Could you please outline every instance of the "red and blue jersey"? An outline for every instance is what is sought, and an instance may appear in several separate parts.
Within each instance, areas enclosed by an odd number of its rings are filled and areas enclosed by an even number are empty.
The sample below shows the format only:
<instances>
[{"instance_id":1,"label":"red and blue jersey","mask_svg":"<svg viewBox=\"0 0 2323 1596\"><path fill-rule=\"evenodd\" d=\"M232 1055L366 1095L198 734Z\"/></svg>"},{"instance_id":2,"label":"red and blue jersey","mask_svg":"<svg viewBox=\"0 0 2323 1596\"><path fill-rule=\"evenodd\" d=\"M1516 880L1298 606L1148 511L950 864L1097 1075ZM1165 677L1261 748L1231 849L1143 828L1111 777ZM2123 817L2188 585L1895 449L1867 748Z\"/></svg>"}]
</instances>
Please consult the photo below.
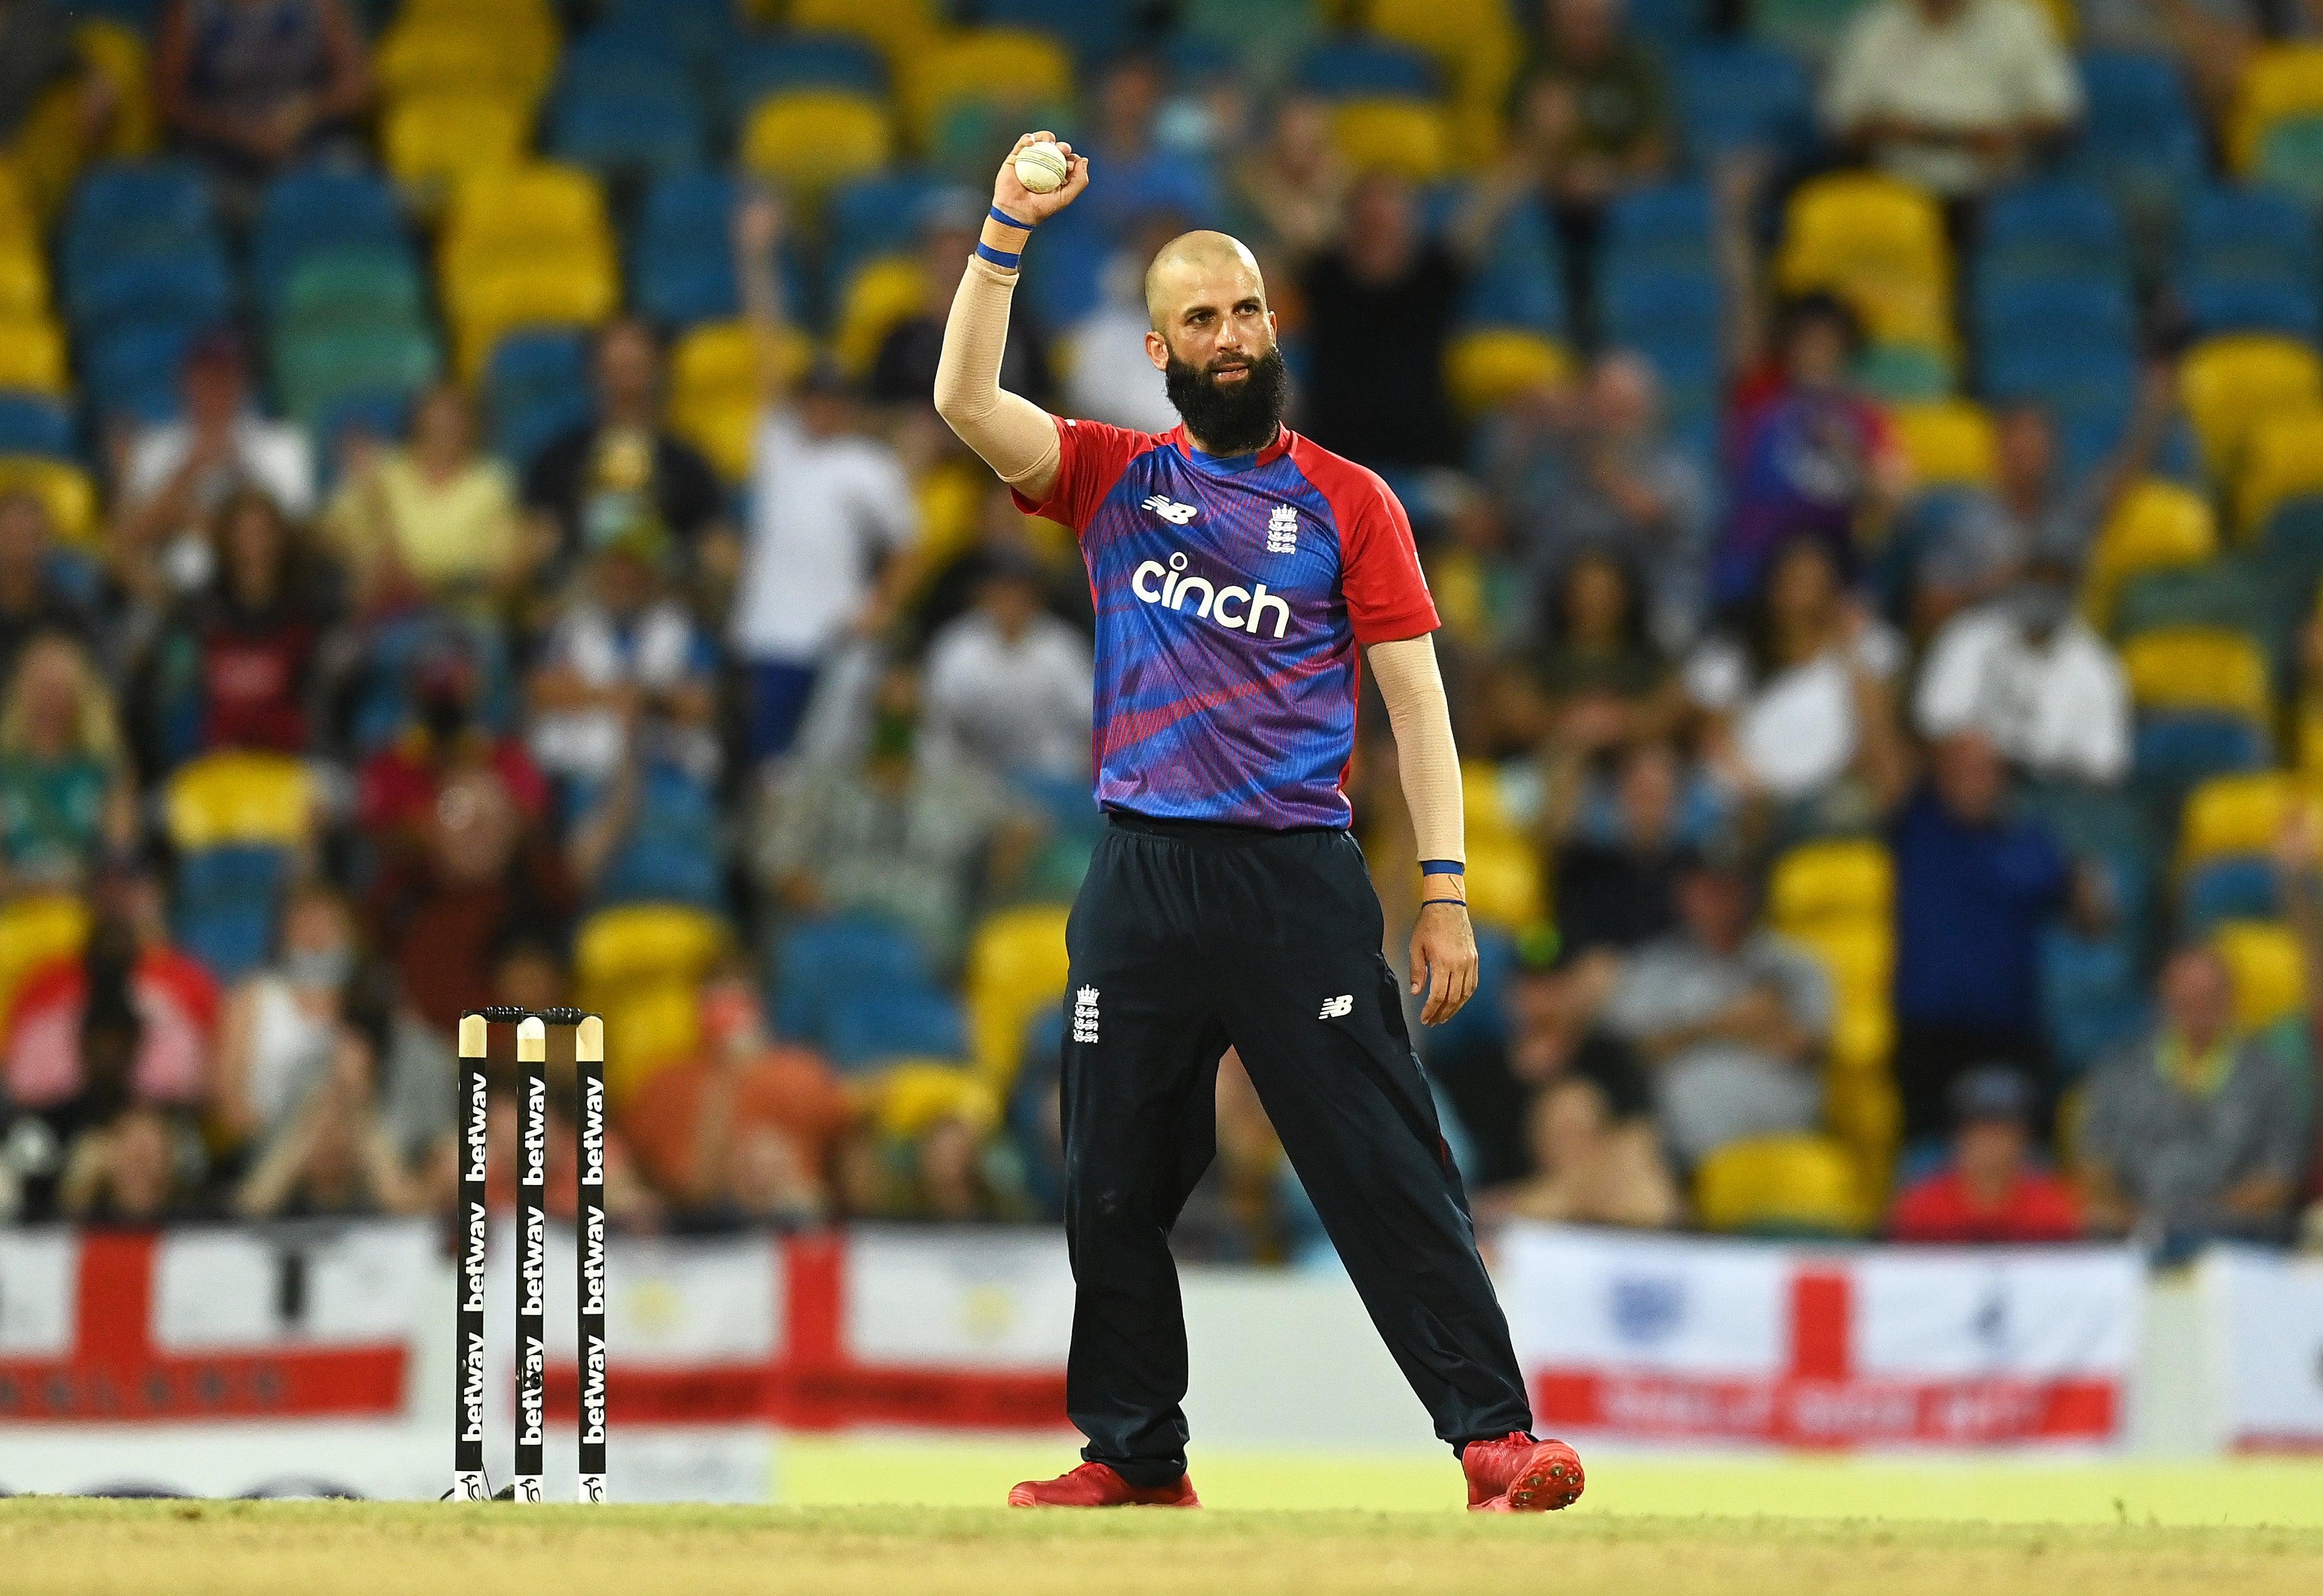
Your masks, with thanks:
<instances>
[{"instance_id":1,"label":"red and blue jersey","mask_svg":"<svg viewBox=\"0 0 2323 1596\"><path fill-rule=\"evenodd\" d=\"M1200 454L1181 428L1151 435L1085 420L1058 420L1062 467L1046 502L1016 500L1021 509L1069 525L1079 537L1096 610L1095 764L1098 803L1151 818L1217 821L1270 829L1346 825L1352 816L1342 785L1353 753L1359 647L1424 635L1438 626L1403 508L1376 474L1287 430L1256 454L1223 459Z\"/></svg>"}]
</instances>

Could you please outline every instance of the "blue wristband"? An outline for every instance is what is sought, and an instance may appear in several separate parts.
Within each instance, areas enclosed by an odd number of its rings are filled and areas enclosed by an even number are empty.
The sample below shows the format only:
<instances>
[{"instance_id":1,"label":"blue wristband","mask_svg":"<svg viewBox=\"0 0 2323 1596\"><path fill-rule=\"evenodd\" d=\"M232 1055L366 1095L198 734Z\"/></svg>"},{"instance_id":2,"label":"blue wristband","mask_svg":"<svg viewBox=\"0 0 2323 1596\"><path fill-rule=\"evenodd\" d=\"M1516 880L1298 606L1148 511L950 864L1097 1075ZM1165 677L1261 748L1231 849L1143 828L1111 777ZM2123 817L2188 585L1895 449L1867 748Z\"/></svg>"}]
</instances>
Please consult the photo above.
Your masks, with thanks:
<instances>
[{"instance_id":1,"label":"blue wristband","mask_svg":"<svg viewBox=\"0 0 2323 1596\"><path fill-rule=\"evenodd\" d=\"M1033 231L1036 224L1018 219L1004 212L995 204L989 209L990 218L1010 227L1027 232Z\"/></svg>"},{"instance_id":2,"label":"blue wristband","mask_svg":"<svg viewBox=\"0 0 2323 1596\"><path fill-rule=\"evenodd\" d=\"M1015 271L1021 263L1021 252L1006 252L996 250L979 240L976 245L975 255L1004 269Z\"/></svg>"},{"instance_id":3,"label":"blue wristband","mask_svg":"<svg viewBox=\"0 0 2323 1596\"><path fill-rule=\"evenodd\" d=\"M1464 876L1464 865L1462 861L1446 859L1420 860L1419 865L1423 876L1435 875Z\"/></svg>"},{"instance_id":4,"label":"blue wristband","mask_svg":"<svg viewBox=\"0 0 2323 1596\"><path fill-rule=\"evenodd\" d=\"M1422 901L1420 907L1440 904L1461 906L1464 910L1468 906L1464 899L1446 897L1427 899Z\"/></svg>"}]
</instances>

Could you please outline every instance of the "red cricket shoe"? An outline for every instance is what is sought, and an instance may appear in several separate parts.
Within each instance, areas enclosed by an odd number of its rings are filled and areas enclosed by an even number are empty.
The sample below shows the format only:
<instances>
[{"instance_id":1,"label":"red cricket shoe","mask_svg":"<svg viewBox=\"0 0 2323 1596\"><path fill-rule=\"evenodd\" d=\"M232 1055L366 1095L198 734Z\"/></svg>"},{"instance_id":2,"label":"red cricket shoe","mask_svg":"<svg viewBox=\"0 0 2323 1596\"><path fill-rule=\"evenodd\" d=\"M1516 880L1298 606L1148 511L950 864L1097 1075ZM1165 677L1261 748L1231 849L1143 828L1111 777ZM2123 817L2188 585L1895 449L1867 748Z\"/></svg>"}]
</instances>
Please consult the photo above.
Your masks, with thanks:
<instances>
[{"instance_id":1,"label":"red cricket shoe","mask_svg":"<svg viewBox=\"0 0 2323 1596\"><path fill-rule=\"evenodd\" d=\"M1165 1488L1134 1487L1114 1470L1102 1463L1086 1462L1052 1481L1020 1482L1009 1491L1008 1505L1013 1508L1150 1506L1198 1508L1200 1503L1188 1474Z\"/></svg>"},{"instance_id":2,"label":"red cricket shoe","mask_svg":"<svg viewBox=\"0 0 2323 1596\"><path fill-rule=\"evenodd\" d=\"M1581 1461L1571 1445L1557 1440L1537 1441L1524 1433L1513 1433L1500 1441L1471 1441L1463 1451L1462 1463L1468 1484L1470 1510L1499 1512L1547 1511L1566 1508L1582 1495L1585 1482Z\"/></svg>"}]
</instances>

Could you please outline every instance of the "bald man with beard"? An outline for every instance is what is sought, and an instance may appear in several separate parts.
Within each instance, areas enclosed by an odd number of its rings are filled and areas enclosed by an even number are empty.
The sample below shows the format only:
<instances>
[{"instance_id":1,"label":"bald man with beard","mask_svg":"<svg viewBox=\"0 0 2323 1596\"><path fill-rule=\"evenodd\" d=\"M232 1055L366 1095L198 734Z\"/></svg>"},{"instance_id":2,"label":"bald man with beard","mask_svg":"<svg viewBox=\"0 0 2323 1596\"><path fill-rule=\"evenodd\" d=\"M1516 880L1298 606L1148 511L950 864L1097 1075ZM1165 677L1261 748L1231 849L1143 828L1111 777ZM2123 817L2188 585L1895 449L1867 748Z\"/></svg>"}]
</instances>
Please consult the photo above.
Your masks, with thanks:
<instances>
[{"instance_id":1,"label":"bald man with beard","mask_svg":"<svg viewBox=\"0 0 2323 1596\"><path fill-rule=\"evenodd\" d=\"M1262 280L1249 250L1225 234L1193 231L1166 243L1146 271L1147 349L1182 424L1161 434L1053 417L996 383L1016 271L1034 230L1088 187L1085 157L1053 194L1026 191L1013 166L1022 137L998 170L992 206L952 307L936 384L938 411L1014 491L1019 509L1070 526L1079 538L1097 610L1096 797L1108 821L1069 923L1068 1029L1061 1057L1068 1243L1079 1288L1066 1387L1068 1413L1088 1438L1080 1467L1011 1491L1015 1506L1199 1505L1187 1471L1187 1347L1169 1231L1215 1151L1215 1083L1220 1056L1235 1048L1382 1336L1464 1468L1472 1509L1510 1512L1562 1508L1580 1495L1584 1472L1570 1446L1532 1436L1526 1391L1385 957L1383 920L1342 788L1354 748L1358 669L1367 658L1390 715L1424 885L1409 962L1425 1023L1450 1018L1475 990L1478 955L1466 912L1459 766L1430 636L1438 624L1402 507L1377 475L1283 428L1288 381Z\"/></svg>"}]
</instances>

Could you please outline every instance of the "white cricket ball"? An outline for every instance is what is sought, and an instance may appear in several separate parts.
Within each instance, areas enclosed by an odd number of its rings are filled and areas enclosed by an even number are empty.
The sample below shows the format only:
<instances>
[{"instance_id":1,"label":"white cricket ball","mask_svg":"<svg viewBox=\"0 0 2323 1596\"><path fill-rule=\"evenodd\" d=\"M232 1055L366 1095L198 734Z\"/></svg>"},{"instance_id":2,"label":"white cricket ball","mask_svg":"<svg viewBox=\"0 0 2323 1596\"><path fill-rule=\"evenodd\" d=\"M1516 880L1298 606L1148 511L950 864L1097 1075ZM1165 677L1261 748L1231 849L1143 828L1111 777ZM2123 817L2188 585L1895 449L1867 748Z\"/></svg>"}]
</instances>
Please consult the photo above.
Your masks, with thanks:
<instances>
[{"instance_id":1,"label":"white cricket ball","mask_svg":"<svg viewBox=\"0 0 2323 1596\"><path fill-rule=\"evenodd\" d=\"M1015 159L1015 173L1028 193L1050 194L1063 186L1070 174L1070 162L1055 142L1043 141L1030 144L1017 153Z\"/></svg>"}]
</instances>

